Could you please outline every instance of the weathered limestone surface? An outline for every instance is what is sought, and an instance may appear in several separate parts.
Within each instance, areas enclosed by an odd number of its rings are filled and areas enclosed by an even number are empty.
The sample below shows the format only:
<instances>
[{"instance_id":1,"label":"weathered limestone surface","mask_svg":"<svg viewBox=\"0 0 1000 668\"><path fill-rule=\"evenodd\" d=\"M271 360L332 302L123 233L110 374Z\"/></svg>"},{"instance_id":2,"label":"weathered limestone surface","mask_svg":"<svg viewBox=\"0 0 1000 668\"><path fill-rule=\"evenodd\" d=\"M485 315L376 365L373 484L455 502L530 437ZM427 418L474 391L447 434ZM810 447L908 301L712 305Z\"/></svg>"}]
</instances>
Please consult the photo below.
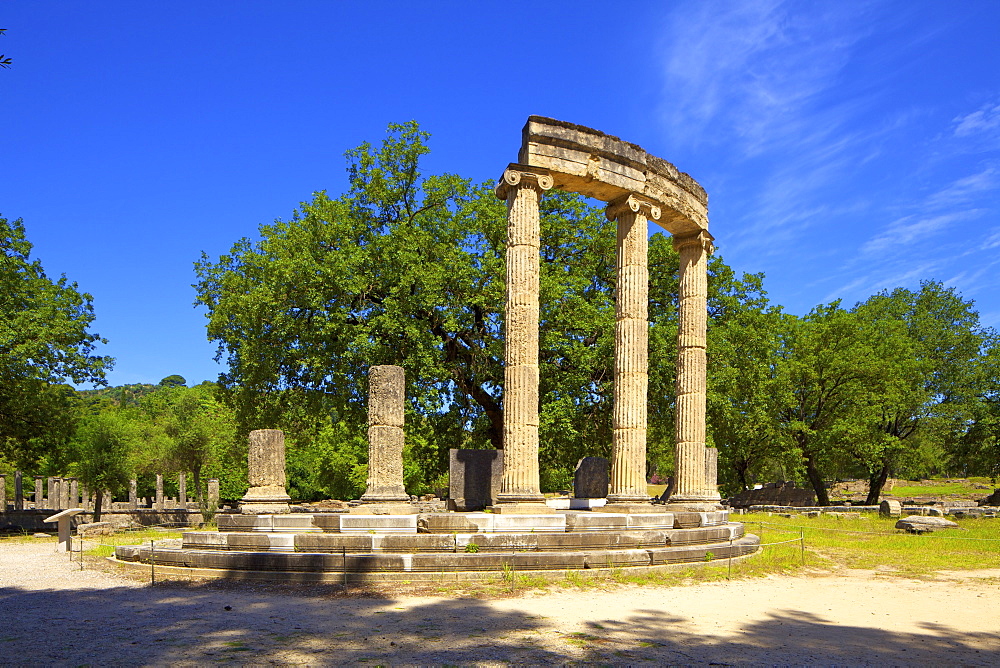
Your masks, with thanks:
<instances>
[{"instance_id":1,"label":"weathered limestone surface","mask_svg":"<svg viewBox=\"0 0 1000 668\"><path fill-rule=\"evenodd\" d=\"M34 501L36 510L45 508L45 502L43 494L43 477L39 476L35 476L35 482Z\"/></svg>"},{"instance_id":2,"label":"weathered limestone surface","mask_svg":"<svg viewBox=\"0 0 1000 668\"><path fill-rule=\"evenodd\" d=\"M277 514L290 512L289 503L290 499L285 489L285 452L284 435L281 430L270 429L254 430L249 433L248 474L250 487L240 503L240 511L245 514ZM218 489L216 480L216 495Z\"/></svg>"},{"instance_id":3,"label":"weathered limestone surface","mask_svg":"<svg viewBox=\"0 0 1000 668\"><path fill-rule=\"evenodd\" d=\"M504 173L496 189L497 197L506 201L508 209L508 235L507 239L504 416L504 438L503 476L497 501L501 504L527 503L544 505L544 496L540 493L538 461L538 339L540 230L539 225L539 202L544 192L552 187L552 178L543 171L512 164Z\"/></svg>"},{"instance_id":4,"label":"weathered limestone surface","mask_svg":"<svg viewBox=\"0 0 1000 668\"><path fill-rule=\"evenodd\" d=\"M674 244L680 256L678 335L677 344L678 348L675 427L677 488L670 499L670 503L715 503L721 499L716 488L706 477L705 419L706 391L707 258L712 249L712 238L706 230L691 235L675 237Z\"/></svg>"},{"instance_id":5,"label":"weathered limestone surface","mask_svg":"<svg viewBox=\"0 0 1000 668\"><path fill-rule=\"evenodd\" d=\"M79 484L77 478L69 478L69 499L68 508L75 508L79 506Z\"/></svg>"},{"instance_id":6,"label":"weathered limestone surface","mask_svg":"<svg viewBox=\"0 0 1000 668\"><path fill-rule=\"evenodd\" d=\"M164 480L162 474L156 474L155 491L155 497L154 506L157 511L162 512L164 509Z\"/></svg>"},{"instance_id":7,"label":"weathered limestone surface","mask_svg":"<svg viewBox=\"0 0 1000 668\"><path fill-rule=\"evenodd\" d=\"M932 517L916 515L911 515L897 521L894 528L903 529L910 533L927 533L939 529L958 528L958 524L952 521L939 517Z\"/></svg>"},{"instance_id":8,"label":"weathered limestone surface","mask_svg":"<svg viewBox=\"0 0 1000 668\"><path fill-rule=\"evenodd\" d=\"M631 194L610 203L606 210L607 219L617 221L617 259L613 434L609 504L649 502L645 479L646 457L648 367L648 220L660 218L660 208Z\"/></svg>"},{"instance_id":9,"label":"weathered limestone surface","mask_svg":"<svg viewBox=\"0 0 1000 668\"><path fill-rule=\"evenodd\" d=\"M405 503L410 500L404 489L402 455L404 444L404 416L405 376L403 367L392 365L372 366L369 371L369 399L368 403L369 419L368 435L369 441L369 461L366 491L360 500L366 503Z\"/></svg>"},{"instance_id":10,"label":"weathered limestone surface","mask_svg":"<svg viewBox=\"0 0 1000 668\"><path fill-rule=\"evenodd\" d=\"M207 501L210 508L217 508L220 501L220 485L218 479L209 479L207 482Z\"/></svg>"},{"instance_id":11,"label":"weathered limestone surface","mask_svg":"<svg viewBox=\"0 0 1000 668\"><path fill-rule=\"evenodd\" d=\"M6 477L6 476L0 473L0 513L8 511L7 510Z\"/></svg>"},{"instance_id":12,"label":"weathered limestone surface","mask_svg":"<svg viewBox=\"0 0 1000 668\"><path fill-rule=\"evenodd\" d=\"M138 507L137 480L135 479L130 479L129 484L129 498L128 502L129 506L129 509L134 510Z\"/></svg>"},{"instance_id":13,"label":"weathered limestone surface","mask_svg":"<svg viewBox=\"0 0 1000 668\"><path fill-rule=\"evenodd\" d=\"M182 506L187 503L186 480L187 472L182 472L178 474L178 501Z\"/></svg>"},{"instance_id":14,"label":"weathered limestone surface","mask_svg":"<svg viewBox=\"0 0 1000 668\"><path fill-rule=\"evenodd\" d=\"M652 202L662 209L664 215L656 221L673 235L693 234L708 227L707 194L696 181L670 163L648 153L638 146L590 128L539 116L530 116L523 130L519 163L550 171L555 187L608 202L632 194Z\"/></svg>"},{"instance_id":15,"label":"weathered limestone surface","mask_svg":"<svg viewBox=\"0 0 1000 668\"><path fill-rule=\"evenodd\" d=\"M883 500L879 505L879 513L881 517L893 518L892 517L898 518L901 516L902 506L898 500Z\"/></svg>"},{"instance_id":16,"label":"weathered limestone surface","mask_svg":"<svg viewBox=\"0 0 1000 668\"><path fill-rule=\"evenodd\" d=\"M583 499L606 498L609 491L609 474L610 464L608 459L603 457L584 457L579 460L574 473L574 498Z\"/></svg>"}]
</instances>

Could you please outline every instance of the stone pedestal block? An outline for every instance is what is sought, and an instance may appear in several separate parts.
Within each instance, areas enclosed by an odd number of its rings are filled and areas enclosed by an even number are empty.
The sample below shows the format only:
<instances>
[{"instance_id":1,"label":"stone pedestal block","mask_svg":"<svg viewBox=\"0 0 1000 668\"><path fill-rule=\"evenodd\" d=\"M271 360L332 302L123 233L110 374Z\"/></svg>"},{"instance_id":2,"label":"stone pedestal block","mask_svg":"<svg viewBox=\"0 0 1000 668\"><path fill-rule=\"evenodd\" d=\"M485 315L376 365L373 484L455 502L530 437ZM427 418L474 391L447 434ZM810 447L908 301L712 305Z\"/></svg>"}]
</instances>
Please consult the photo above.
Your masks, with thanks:
<instances>
[{"instance_id":1,"label":"stone pedestal block","mask_svg":"<svg viewBox=\"0 0 1000 668\"><path fill-rule=\"evenodd\" d=\"M19 511L24 509L24 504L23 475L21 471L16 471L14 478L14 489L15 493L14 500L14 510Z\"/></svg>"},{"instance_id":2,"label":"stone pedestal block","mask_svg":"<svg viewBox=\"0 0 1000 668\"><path fill-rule=\"evenodd\" d=\"M45 509L45 501L43 493L43 482L44 478L39 476L35 476L34 495L34 507L37 509Z\"/></svg>"},{"instance_id":3,"label":"stone pedestal block","mask_svg":"<svg viewBox=\"0 0 1000 668\"><path fill-rule=\"evenodd\" d=\"M285 452L284 435L282 431L273 429L263 429L250 432L249 437L248 466L248 476L250 487L240 503L240 511L245 514L278 514L290 512L290 498L285 489Z\"/></svg>"},{"instance_id":4,"label":"stone pedestal block","mask_svg":"<svg viewBox=\"0 0 1000 668\"><path fill-rule=\"evenodd\" d=\"M485 450L451 449L449 453L449 505L453 510L466 511L481 510L495 503L501 488L503 473L504 450Z\"/></svg>"},{"instance_id":5,"label":"stone pedestal block","mask_svg":"<svg viewBox=\"0 0 1000 668\"><path fill-rule=\"evenodd\" d=\"M574 477L574 498L583 499L606 498L609 490L609 479L610 463L608 459L603 457L585 457L580 459L576 467Z\"/></svg>"}]
</instances>

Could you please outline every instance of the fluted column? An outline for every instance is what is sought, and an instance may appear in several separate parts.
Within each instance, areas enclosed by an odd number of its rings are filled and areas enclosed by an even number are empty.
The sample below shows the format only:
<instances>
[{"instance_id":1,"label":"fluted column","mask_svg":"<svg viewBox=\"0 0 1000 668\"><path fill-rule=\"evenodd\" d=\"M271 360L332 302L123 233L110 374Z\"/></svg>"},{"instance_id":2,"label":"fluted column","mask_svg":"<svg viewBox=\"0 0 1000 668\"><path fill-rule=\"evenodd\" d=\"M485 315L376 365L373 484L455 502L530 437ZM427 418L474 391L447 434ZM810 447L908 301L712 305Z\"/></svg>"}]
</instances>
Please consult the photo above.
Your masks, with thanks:
<instances>
[{"instance_id":1,"label":"fluted column","mask_svg":"<svg viewBox=\"0 0 1000 668\"><path fill-rule=\"evenodd\" d=\"M279 429L260 429L249 432L248 469L249 489L240 502L241 512L245 514L277 514L290 512L289 499L285 487L286 481L285 464L286 462L284 433ZM218 500L218 487L215 488L216 498Z\"/></svg>"},{"instance_id":2,"label":"fluted column","mask_svg":"<svg viewBox=\"0 0 1000 668\"><path fill-rule=\"evenodd\" d=\"M607 219L617 221L617 260L613 427L612 455L609 503L641 503L649 500L645 476L646 458L648 365L648 220L660 218L660 208L631 194L610 203L606 210Z\"/></svg>"},{"instance_id":3,"label":"fluted column","mask_svg":"<svg viewBox=\"0 0 1000 668\"><path fill-rule=\"evenodd\" d=\"M676 489L669 501L679 503L710 503L720 500L719 493L706 474L705 418L706 402L706 337L707 315L707 256L712 250L712 237L706 230L692 235L674 237L674 245L680 259L675 422L676 452Z\"/></svg>"},{"instance_id":4,"label":"fluted column","mask_svg":"<svg viewBox=\"0 0 1000 668\"><path fill-rule=\"evenodd\" d=\"M543 193L554 185L551 176L522 165L511 165L504 173L496 189L497 197L506 201L508 209L508 229L506 253L506 290L505 369L503 403L504 413L504 450L502 483L498 503L545 502L540 490L538 459L538 385L539 261L540 239L539 203Z\"/></svg>"},{"instance_id":5,"label":"fluted column","mask_svg":"<svg viewBox=\"0 0 1000 668\"><path fill-rule=\"evenodd\" d=\"M409 498L404 489L403 466L405 395L405 375L402 366L382 365L369 368L368 434L369 442L369 458L366 491L360 500L366 503L408 502Z\"/></svg>"}]
</instances>

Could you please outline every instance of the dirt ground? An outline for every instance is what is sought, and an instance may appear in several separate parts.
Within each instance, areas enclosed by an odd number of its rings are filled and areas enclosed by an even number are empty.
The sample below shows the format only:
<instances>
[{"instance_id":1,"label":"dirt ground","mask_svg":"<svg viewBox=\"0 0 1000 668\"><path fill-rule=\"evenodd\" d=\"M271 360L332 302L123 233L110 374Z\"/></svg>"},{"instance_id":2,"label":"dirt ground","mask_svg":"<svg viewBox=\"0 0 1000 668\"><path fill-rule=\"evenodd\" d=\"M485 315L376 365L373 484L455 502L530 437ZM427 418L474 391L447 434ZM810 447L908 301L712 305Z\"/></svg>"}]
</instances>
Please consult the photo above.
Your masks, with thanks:
<instances>
[{"instance_id":1,"label":"dirt ground","mask_svg":"<svg viewBox=\"0 0 1000 668\"><path fill-rule=\"evenodd\" d=\"M604 590L555 588L490 600L421 595L345 596L336 592L241 585L167 583L153 586L95 570L81 570L51 543L0 541L0 663L33 665L270 664L492 665L565 663L718 665L779 664L1000 665L1000 570L943 573L931 580L914 580L861 571L665 587L615 586Z\"/></svg>"}]
</instances>

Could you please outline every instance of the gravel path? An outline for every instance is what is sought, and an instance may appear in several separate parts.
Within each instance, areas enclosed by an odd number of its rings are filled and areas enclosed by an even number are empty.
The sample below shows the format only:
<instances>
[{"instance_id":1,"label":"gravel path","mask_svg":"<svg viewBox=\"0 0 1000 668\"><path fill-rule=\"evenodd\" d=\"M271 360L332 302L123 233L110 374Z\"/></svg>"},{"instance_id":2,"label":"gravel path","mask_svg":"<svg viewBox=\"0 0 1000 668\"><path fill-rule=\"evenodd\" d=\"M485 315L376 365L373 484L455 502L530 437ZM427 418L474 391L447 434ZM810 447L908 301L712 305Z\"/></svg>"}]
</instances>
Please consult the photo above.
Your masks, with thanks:
<instances>
[{"instance_id":1,"label":"gravel path","mask_svg":"<svg viewBox=\"0 0 1000 668\"><path fill-rule=\"evenodd\" d=\"M606 590L553 589L512 598L484 600L420 596L369 598L287 593L275 588L172 583L153 587L94 570L82 571L51 543L0 541L0 663L38 665L283 664L541 664L575 662L611 664L871 664L1000 665L997 609L1000 604L1000 570L945 575L934 581L918 581L855 571L836 576L785 577L673 587L616 587Z\"/></svg>"}]
</instances>

